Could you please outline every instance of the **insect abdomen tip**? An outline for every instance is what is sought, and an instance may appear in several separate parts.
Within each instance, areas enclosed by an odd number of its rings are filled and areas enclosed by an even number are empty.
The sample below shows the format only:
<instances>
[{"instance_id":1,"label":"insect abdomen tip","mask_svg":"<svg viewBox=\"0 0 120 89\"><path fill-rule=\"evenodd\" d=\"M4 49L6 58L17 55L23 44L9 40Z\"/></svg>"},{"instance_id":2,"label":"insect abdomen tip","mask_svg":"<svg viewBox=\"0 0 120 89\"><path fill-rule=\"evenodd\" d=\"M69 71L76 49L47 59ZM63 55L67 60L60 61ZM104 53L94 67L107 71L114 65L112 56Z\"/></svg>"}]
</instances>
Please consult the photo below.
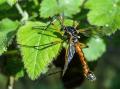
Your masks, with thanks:
<instances>
[{"instance_id":1,"label":"insect abdomen tip","mask_svg":"<svg viewBox=\"0 0 120 89\"><path fill-rule=\"evenodd\" d=\"M87 79L91 81L95 81L96 79L96 77L93 72L89 72L87 75Z\"/></svg>"}]
</instances>

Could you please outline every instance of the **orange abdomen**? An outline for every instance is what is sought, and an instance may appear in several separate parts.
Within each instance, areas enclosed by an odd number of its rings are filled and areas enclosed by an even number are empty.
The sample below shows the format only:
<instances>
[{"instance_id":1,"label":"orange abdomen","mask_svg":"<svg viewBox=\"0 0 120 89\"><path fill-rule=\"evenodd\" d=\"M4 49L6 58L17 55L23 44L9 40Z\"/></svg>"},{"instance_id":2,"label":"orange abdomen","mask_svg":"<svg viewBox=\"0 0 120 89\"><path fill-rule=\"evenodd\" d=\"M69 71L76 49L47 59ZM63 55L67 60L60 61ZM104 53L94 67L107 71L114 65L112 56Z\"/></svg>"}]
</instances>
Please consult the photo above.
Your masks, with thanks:
<instances>
[{"instance_id":1,"label":"orange abdomen","mask_svg":"<svg viewBox=\"0 0 120 89\"><path fill-rule=\"evenodd\" d=\"M83 68L84 75L87 76L88 72L89 72L89 68L86 62L86 60L84 56L84 54L80 46L79 42L75 43L75 45L76 52L79 56L80 61L81 61Z\"/></svg>"},{"instance_id":2,"label":"orange abdomen","mask_svg":"<svg viewBox=\"0 0 120 89\"><path fill-rule=\"evenodd\" d=\"M83 67L83 71L84 75L87 79L91 81L95 81L96 79L96 78L93 72L91 72L87 64L86 60L84 56L84 54L82 50L79 42L75 43L76 54L77 53L78 54Z\"/></svg>"}]
</instances>

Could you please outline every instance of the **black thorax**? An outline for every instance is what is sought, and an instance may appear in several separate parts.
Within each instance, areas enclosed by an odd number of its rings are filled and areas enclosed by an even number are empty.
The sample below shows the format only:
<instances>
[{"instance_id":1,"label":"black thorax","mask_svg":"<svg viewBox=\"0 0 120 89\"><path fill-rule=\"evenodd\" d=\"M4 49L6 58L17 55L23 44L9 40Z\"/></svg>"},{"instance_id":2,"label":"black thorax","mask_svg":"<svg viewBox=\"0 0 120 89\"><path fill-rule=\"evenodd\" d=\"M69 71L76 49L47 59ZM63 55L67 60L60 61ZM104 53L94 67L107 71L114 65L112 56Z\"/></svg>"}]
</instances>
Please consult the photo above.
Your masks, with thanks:
<instances>
[{"instance_id":1,"label":"black thorax","mask_svg":"<svg viewBox=\"0 0 120 89\"><path fill-rule=\"evenodd\" d=\"M64 28L65 32L69 34L72 38L72 39L75 44L78 40L78 37L77 32L75 28L71 26L68 26Z\"/></svg>"}]
</instances>

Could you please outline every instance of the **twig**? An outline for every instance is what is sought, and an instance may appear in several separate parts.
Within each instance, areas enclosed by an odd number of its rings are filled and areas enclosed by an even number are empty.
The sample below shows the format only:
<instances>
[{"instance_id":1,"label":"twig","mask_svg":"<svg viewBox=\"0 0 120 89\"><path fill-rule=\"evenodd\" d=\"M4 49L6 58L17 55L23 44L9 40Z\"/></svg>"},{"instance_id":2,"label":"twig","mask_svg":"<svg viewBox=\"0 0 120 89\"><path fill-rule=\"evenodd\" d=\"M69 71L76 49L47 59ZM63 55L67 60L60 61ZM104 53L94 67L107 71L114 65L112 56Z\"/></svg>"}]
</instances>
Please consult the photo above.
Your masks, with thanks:
<instances>
[{"instance_id":1,"label":"twig","mask_svg":"<svg viewBox=\"0 0 120 89\"><path fill-rule=\"evenodd\" d=\"M16 3L16 7L19 12L20 13L23 18L24 16L24 12L21 7L18 3Z\"/></svg>"},{"instance_id":2,"label":"twig","mask_svg":"<svg viewBox=\"0 0 120 89\"><path fill-rule=\"evenodd\" d=\"M13 89L14 87L15 78L13 76L9 76L8 82L7 89Z\"/></svg>"}]
</instances>

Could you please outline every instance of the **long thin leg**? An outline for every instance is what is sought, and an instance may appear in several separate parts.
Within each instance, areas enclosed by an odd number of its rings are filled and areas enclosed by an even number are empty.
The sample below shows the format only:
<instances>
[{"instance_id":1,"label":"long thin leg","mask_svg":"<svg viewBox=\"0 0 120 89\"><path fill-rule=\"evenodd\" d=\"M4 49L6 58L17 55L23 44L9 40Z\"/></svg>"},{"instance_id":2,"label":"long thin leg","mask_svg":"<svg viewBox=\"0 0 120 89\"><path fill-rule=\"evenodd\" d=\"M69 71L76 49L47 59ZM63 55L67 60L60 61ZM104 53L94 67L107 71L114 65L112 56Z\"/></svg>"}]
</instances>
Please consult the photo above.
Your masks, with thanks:
<instances>
[{"instance_id":1,"label":"long thin leg","mask_svg":"<svg viewBox=\"0 0 120 89\"><path fill-rule=\"evenodd\" d=\"M57 44L59 43L63 43L63 41L53 41L55 42L45 43L47 44L37 45L35 46L31 45L19 44L17 45L30 48L34 48L39 50L44 49ZM42 48L39 48L40 47Z\"/></svg>"},{"instance_id":2,"label":"long thin leg","mask_svg":"<svg viewBox=\"0 0 120 89\"><path fill-rule=\"evenodd\" d=\"M61 28L64 28L64 13L62 13L62 15L56 17L55 15L52 20L50 22L46 27L45 29L46 31L48 27L49 28L50 25L54 25L54 23L57 19L58 20L61 26Z\"/></svg>"},{"instance_id":3,"label":"long thin leg","mask_svg":"<svg viewBox=\"0 0 120 89\"><path fill-rule=\"evenodd\" d=\"M52 17L54 18L48 23L50 24L43 26L36 26L32 27L32 29L36 29L47 30L48 29L50 25L54 25L55 20L56 22L56 17Z\"/></svg>"},{"instance_id":4,"label":"long thin leg","mask_svg":"<svg viewBox=\"0 0 120 89\"><path fill-rule=\"evenodd\" d=\"M77 22L73 20L73 27L76 29L79 24L78 22L77 24Z\"/></svg>"},{"instance_id":5,"label":"long thin leg","mask_svg":"<svg viewBox=\"0 0 120 89\"><path fill-rule=\"evenodd\" d=\"M64 29L65 25L64 27L64 13L62 13L59 17L58 15L58 20L60 23L62 29Z\"/></svg>"},{"instance_id":6,"label":"long thin leg","mask_svg":"<svg viewBox=\"0 0 120 89\"><path fill-rule=\"evenodd\" d=\"M81 43L79 42L80 47L83 48L88 48L88 45L87 45L83 43Z\"/></svg>"},{"instance_id":7,"label":"long thin leg","mask_svg":"<svg viewBox=\"0 0 120 89\"><path fill-rule=\"evenodd\" d=\"M55 16L54 18L53 16L53 20L51 20L49 24L48 24L44 30L48 30L46 29L49 28L50 25L53 25L56 20Z\"/></svg>"},{"instance_id":8,"label":"long thin leg","mask_svg":"<svg viewBox=\"0 0 120 89\"><path fill-rule=\"evenodd\" d=\"M52 20L54 21L50 21L50 23L46 26L36 26L32 27L32 29L36 29L41 30L53 32L53 30L55 30L54 32L57 32L61 34L62 37L64 33L64 31L63 33L60 29L56 28L56 27L54 24L57 19ZM54 29L52 30L46 30L49 29L47 28ZM42 34L44 33L37 32L39 33L37 34ZM54 25L55 26L50 27L50 25ZM48 35L46 34L44 34L44 35Z\"/></svg>"}]
</instances>

